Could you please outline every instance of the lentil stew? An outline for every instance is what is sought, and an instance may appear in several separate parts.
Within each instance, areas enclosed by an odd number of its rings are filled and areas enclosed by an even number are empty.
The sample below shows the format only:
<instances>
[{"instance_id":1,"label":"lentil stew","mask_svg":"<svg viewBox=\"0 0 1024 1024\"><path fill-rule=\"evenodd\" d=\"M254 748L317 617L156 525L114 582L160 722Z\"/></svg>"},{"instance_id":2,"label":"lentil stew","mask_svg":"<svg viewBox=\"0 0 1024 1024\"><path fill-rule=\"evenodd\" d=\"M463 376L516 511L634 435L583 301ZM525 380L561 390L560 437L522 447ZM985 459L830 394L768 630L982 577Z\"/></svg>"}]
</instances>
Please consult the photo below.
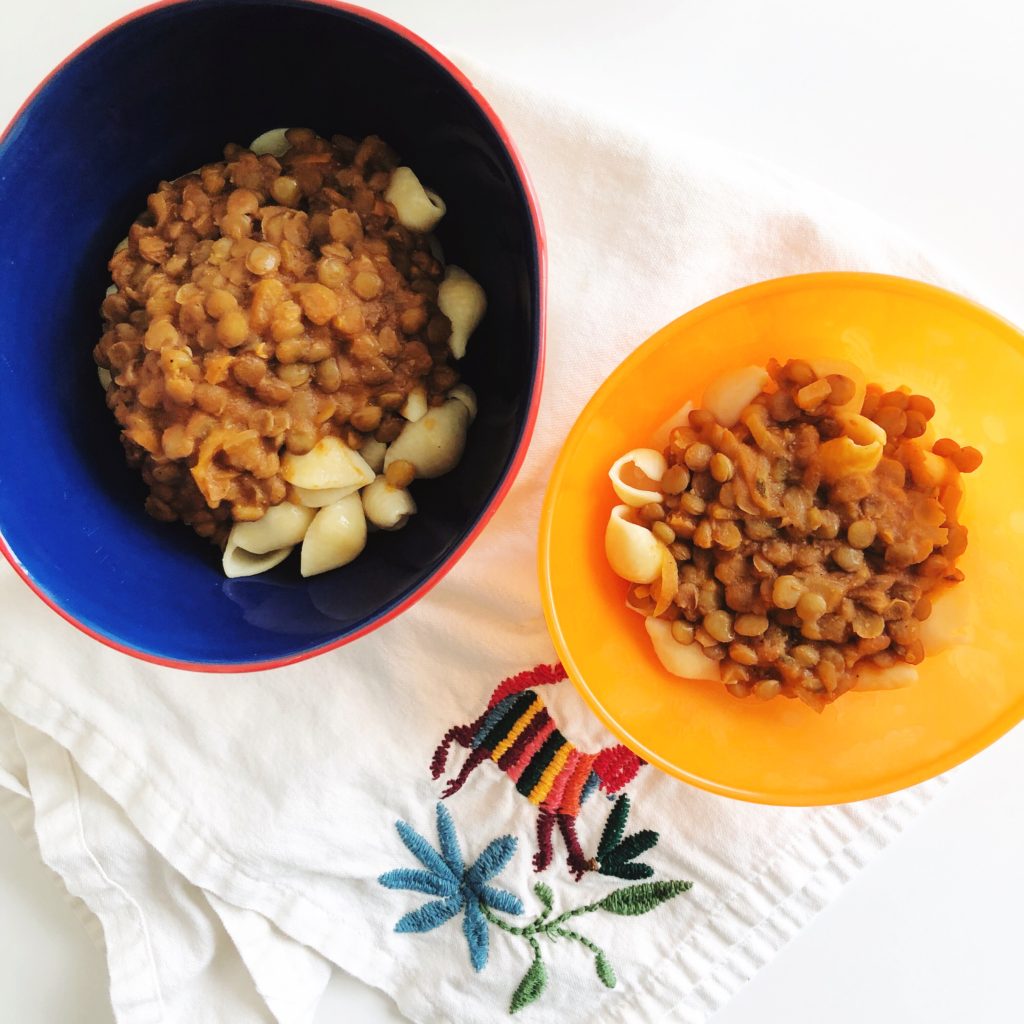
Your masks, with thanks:
<instances>
[{"instance_id":1,"label":"lentil stew","mask_svg":"<svg viewBox=\"0 0 1024 1024\"><path fill-rule=\"evenodd\" d=\"M946 438L935 440L930 422L936 410L931 400L904 387L890 392L866 382L851 364L796 360L738 371L707 390L702 408L692 409L672 428L665 450L637 449L615 462L610 476L622 504L610 519L605 548L614 570L631 582L626 603L645 617L657 653L668 670L693 678L719 679L735 697L797 697L818 710L850 689L887 685L897 666L915 666L926 656L921 632L936 597L965 577L956 562L967 546L967 529L958 519L963 477L981 466L981 452Z\"/></svg>"},{"instance_id":2,"label":"lentil stew","mask_svg":"<svg viewBox=\"0 0 1024 1024\"><path fill-rule=\"evenodd\" d=\"M459 326L462 346L482 314L483 292L463 271L443 265L428 230L445 209L380 138L322 137L295 127L279 134L276 152L228 144L222 160L159 186L109 262L113 283L102 305L104 333L93 351L129 464L139 469L150 490L145 509L158 521L180 520L224 548L235 524L255 523L284 502L319 508L347 496L329 481L317 482L318 496L293 486L302 474L288 472L289 459L350 459L360 488L385 467L383 453L411 423L441 409L455 391L475 410L475 399L460 382L449 340L464 304L442 312L444 283L456 269L475 302L471 324ZM417 475L430 475L405 457L385 466L387 487L403 491ZM390 500L386 529L403 524L416 505L407 497ZM403 216L389 187L397 179L420 206L415 218ZM450 430L466 429L465 415Z\"/></svg>"}]
</instances>

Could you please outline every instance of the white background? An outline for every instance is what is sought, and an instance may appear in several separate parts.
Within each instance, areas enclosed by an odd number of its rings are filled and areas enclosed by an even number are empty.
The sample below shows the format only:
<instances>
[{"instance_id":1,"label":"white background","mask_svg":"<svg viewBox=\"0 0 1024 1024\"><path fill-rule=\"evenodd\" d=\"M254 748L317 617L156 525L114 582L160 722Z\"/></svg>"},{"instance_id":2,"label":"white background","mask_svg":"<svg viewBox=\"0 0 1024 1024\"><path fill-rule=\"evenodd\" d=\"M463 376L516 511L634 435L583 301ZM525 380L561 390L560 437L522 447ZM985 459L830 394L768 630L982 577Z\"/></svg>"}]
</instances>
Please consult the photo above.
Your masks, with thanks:
<instances>
[{"instance_id":1,"label":"white background","mask_svg":"<svg viewBox=\"0 0 1024 1024\"><path fill-rule=\"evenodd\" d=\"M481 0L368 0L366 4L404 22L450 55L467 57L644 131L697 133L780 163L901 223L966 280L990 306L1024 324L1024 5L1014 0L858 0L525 0L491 5ZM953 774L951 784L937 804L715 1018L715 1024L815 1024L1004 1022L1022 1020L1019 980L1024 896L1024 732L1022 728ZM66 905L58 885L0 819L0 1020L14 1024L111 1024L104 962ZM0 57L0 124L54 64L95 30L136 5L124 0L4 0ZM387 998L336 973L316 1021L374 1024L401 1020Z\"/></svg>"}]
</instances>

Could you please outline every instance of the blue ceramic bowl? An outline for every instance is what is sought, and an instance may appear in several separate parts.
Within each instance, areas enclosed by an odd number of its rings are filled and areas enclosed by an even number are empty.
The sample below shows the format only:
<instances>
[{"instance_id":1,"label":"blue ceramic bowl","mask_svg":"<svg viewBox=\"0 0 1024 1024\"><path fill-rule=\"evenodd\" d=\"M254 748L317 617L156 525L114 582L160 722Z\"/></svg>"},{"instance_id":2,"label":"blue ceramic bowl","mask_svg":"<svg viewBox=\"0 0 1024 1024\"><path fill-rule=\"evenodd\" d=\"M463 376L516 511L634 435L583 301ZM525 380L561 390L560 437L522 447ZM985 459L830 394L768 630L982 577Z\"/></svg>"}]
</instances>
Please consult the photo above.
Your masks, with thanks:
<instances>
[{"instance_id":1,"label":"blue ceramic bowl","mask_svg":"<svg viewBox=\"0 0 1024 1024\"><path fill-rule=\"evenodd\" d=\"M194 0L149 7L97 35L52 74L21 109L0 142L0 222L5 256L0 295L0 547L31 588L61 615L97 639L142 658L186 668L219 671L277 667L340 645L391 619L428 590L464 552L506 492L523 457L538 405L543 355L543 240L538 211L519 159L499 120L462 74L421 39L375 14L340 5L299 0ZM219 158L226 141L247 142L271 126L306 125L324 134L381 135L447 200L449 211L438 232L445 251L482 281L490 308L460 369L481 400L463 461L452 475L414 487L420 512L403 532L374 535L362 557L341 570L302 581L295 556L264 578L225 580L216 549L181 526L156 523L143 512L144 486L124 460L115 423L105 405L90 352L100 333L99 307L109 280L107 260L157 183Z\"/></svg>"}]
</instances>

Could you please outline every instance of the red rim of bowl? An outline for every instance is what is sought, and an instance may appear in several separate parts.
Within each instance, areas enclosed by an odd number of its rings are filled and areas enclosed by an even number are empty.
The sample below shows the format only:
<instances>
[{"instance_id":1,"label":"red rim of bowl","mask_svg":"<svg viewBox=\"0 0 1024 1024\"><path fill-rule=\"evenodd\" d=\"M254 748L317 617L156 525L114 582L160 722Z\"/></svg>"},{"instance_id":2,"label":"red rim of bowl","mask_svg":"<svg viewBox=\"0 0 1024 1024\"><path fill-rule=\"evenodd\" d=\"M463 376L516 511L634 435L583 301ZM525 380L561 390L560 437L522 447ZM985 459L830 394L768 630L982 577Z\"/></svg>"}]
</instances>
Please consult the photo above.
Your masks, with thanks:
<instances>
[{"instance_id":1,"label":"red rim of bowl","mask_svg":"<svg viewBox=\"0 0 1024 1024\"><path fill-rule=\"evenodd\" d=\"M337 0L306 0L312 4L344 11L389 30L418 48L449 74L466 92L490 122L510 157L527 201L536 238L539 311L537 365L527 416L516 452L502 482L487 504L474 527L431 576L393 608L362 628L340 639L292 656L258 662L211 663L182 661L162 657L124 644L90 627L70 614L43 591L17 559L0 532L0 551L18 575L43 602L64 619L85 634L111 648L147 662L177 669L211 673L256 672L295 664L339 648L366 635L395 618L427 594L457 563L494 515L510 489L524 461L538 414L544 375L546 322L545 298L546 286L546 244L543 223L535 191L518 149L492 107L464 73L433 46L406 27L378 13ZM116 20L94 34L65 58L45 77L20 106L0 136L0 143L6 139L12 128L43 88L73 59L108 34L125 24L159 9L187 4L190 0L159 0Z\"/></svg>"}]
</instances>

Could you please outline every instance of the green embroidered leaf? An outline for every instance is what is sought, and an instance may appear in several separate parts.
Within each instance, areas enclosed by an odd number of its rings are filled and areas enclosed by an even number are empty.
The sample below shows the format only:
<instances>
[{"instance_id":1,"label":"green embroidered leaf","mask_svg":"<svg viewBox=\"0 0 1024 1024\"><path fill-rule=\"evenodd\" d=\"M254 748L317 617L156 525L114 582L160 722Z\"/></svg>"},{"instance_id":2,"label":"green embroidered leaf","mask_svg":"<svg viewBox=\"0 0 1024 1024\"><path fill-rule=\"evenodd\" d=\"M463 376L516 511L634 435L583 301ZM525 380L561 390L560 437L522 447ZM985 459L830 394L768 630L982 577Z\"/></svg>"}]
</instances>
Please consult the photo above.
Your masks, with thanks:
<instances>
[{"instance_id":1,"label":"green embroidered leaf","mask_svg":"<svg viewBox=\"0 0 1024 1024\"><path fill-rule=\"evenodd\" d=\"M625 863L601 864L600 873L607 876L632 881L649 878L655 873L649 865L641 862L630 861Z\"/></svg>"},{"instance_id":2,"label":"green embroidered leaf","mask_svg":"<svg viewBox=\"0 0 1024 1024\"><path fill-rule=\"evenodd\" d=\"M597 856L599 860L620 842L628 820L630 805L628 796L622 795L615 803L605 825L598 845Z\"/></svg>"},{"instance_id":3,"label":"green embroidered leaf","mask_svg":"<svg viewBox=\"0 0 1024 1024\"><path fill-rule=\"evenodd\" d=\"M550 914L553 908L553 893L550 887L544 882L537 882L534 887L534 892L543 905L543 911L541 915L542 920Z\"/></svg>"},{"instance_id":4,"label":"green embroidered leaf","mask_svg":"<svg viewBox=\"0 0 1024 1024\"><path fill-rule=\"evenodd\" d=\"M537 956L516 989L512 997L509 1010L510 1014L514 1014L538 999L545 989L547 982L547 972L543 961Z\"/></svg>"},{"instance_id":5,"label":"green embroidered leaf","mask_svg":"<svg viewBox=\"0 0 1024 1024\"><path fill-rule=\"evenodd\" d=\"M658 833L651 830L643 830L626 837L618 845L607 852L603 858L603 862L620 864L633 860L641 854L657 845L660 837Z\"/></svg>"},{"instance_id":6,"label":"green embroidered leaf","mask_svg":"<svg viewBox=\"0 0 1024 1024\"><path fill-rule=\"evenodd\" d=\"M600 908L619 915L632 916L645 914L662 903L691 888L693 883L684 881L663 881L643 883L615 890L596 904Z\"/></svg>"},{"instance_id":7,"label":"green embroidered leaf","mask_svg":"<svg viewBox=\"0 0 1024 1024\"><path fill-rule=\"evenodd\" d=\"M617 981L614 970L604 953L599 951L596 956L595 961L596 972L600 980L607 988L611 989L615 988Z\"/></svg>"}]
</instances>

